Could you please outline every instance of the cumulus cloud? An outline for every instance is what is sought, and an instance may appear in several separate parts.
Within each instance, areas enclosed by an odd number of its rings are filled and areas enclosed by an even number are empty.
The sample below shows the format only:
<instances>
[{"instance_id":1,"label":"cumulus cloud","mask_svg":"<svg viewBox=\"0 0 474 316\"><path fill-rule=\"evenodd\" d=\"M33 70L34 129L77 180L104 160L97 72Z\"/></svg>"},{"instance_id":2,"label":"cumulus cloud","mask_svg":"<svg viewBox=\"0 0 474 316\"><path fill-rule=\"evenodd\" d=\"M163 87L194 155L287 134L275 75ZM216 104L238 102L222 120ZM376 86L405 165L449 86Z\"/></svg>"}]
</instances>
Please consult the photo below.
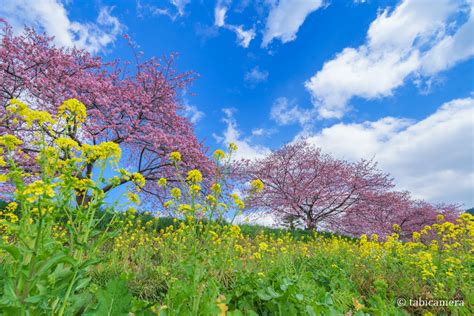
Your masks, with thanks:
<instances>
[{"instance_id":1,"label":"cumulus cloud","mask_svg":"<svg viewBox=\"0 0 474 316\"><path fill-rule=\"evenodd\" d=\"M341 118L348 109L348 103L354 97L373 99L389 96L410 77L428 78L474 55L474 47L473 8L465 3L446 0L440 0L428 5L424 0L405 0L393 10L384 9L371 24L367 33L367 42L357 48L346 48L333 59L324 63L323 68L304 84L312 96L314 104L321 118ZM464 24L459 16L468 17Z\"/></svg>"},{"instance_id":2,"label":"cumulus cloud","mask_svg":"<svg viewBox=\"0 0 474 316\"><path fill-rule=\"evenodd\" d=\"M21 32L24 26L34 27L54 37L54 41L56 45L61 46L82 48L87 50L92 53L96 53L105 49L108 45L113 44L119 34L123 31L124 27L117 17L111 15L112 8L108 7L102 7L95 22L88 22L82 23L70 20L68 13L62 2L58 0L39 0L35 1L21 0L5 0L0 7L0 15L4 17L12 26L16 32Z\"/></svg>"},{"instance_id":3,"label":"cumulus cloud","mask_svg":"<svg viewBox=\"0 0 474 316\"><path fill-rule=\"evenodd\" d=\"M281 40L281 42L286 43L296 39L296 34L308 15L323 6L323 0L280 0L277 4L272 7L266 21L265 31L263 36L262 47L266 47L270 43L276 38Z\"/></svg>"},{"instance_id":4,"label":"cumulus cloud","mask_svg":"<svg viewBox=\"0 0 474 316\"><path fill-rule=\"evenodd\" d=\"M218 1L218 2L214 10L214 25L220 28L224 28L233 32L236 34L237 41L238 45L247 48L252 40L254 39L256 34L254 28L246 30L243 25L239 25L229 24L225 22L227 12L231 1Z\"/></svg>"},{"instance_id":5,"label":"cumulus cloud","mask_svg":"<svg viewBox=\"0 0 474 316\"><path fill-rule=\"evenodd\" d=\"M299 123L300 125L304 126L308 124L313 121L316 117L314 109L303 109L298 106L294 100L290 101L284 97L280 97L273 103L270 114L270 118L280 125L287 125L295 123Z\"/></svg>"},{"instance_id":6,"label":"cumulus cloud","mask_svg":"<svg viewBox=\"0 0 474 316\"><path fill-rule=\"evenodd\" d=\"M358 124L350 124L340 123L324 129L308 138L308 141L339 157L351 160L376 158L381 169L392 174L400 188L410 190L416 197L435 202L458 202L465 203L466 208L474 206L474 142L474 98L469 98L453 100L442 105L436 112L424 119L419 121L390 117L386 117L376 121L371 121Z\"/></svg>"},{"instance_id":7,"label":"cumulus cloud","mask_svg":"<svg viewBox=\"0 0 474 316\"><path fill-rule=\"evenodd\" d=\"M262 70L257 66L245 73L244 80L252 86L256 86L259 83L264 82L268 79L268 75L269 75L268 71Z\"/></svg>"},{"instance_id":8,"label":"cumulus cloud","mask_svg":"<svg viewBox=\"0 0 474 316\"><path fill-rule=\"evenodd\" d=\"M241 132L238 128L237 122L234 117L235 109L231 108L224 108L223 111L225 116L222 120L227 126L225 130L222 135L213 135L217 142L227 146L231 143L237 144L238 149L235 155L234 159L256 159L261 158L270 153L270 149L266 147L261 145L253 144L250 138L243 138Z\"/></svg>"}]
</instances>

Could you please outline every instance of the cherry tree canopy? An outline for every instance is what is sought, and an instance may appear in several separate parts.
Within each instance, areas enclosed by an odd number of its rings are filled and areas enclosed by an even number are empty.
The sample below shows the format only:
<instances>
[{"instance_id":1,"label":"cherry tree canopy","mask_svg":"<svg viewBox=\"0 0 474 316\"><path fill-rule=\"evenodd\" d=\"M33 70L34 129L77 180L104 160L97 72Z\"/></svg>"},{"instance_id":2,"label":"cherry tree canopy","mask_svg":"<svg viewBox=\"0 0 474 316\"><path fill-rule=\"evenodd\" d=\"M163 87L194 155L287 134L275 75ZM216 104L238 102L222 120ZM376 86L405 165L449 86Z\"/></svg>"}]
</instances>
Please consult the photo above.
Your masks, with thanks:
<instances>
[{"instance_id":1,"label":"cherry tree canopy","mask_svg":"<svg viewBox=\"0 0 474 316\"><path fill-rule=\"evenodd\" d=\"M333 230L346 234L357 236L364 234L376 234L383 237L389 235L393 232L393 225L397 224L400 228L399 234L402 239L407 239L411 238L413 232L422 230L426 225L430 226L438 221L437 216L442 214L445 220L450 221L454 221L459 214L459 205L449 204L432 204L425 201L413 199L408 192L389 191L376 194L372 194L370 198L364 199L364 203L360 203L357 208L352 209L341 217L337 218L331 220L331 226Z\"/></svg>"},{"instance_id":2,"label":"cherry tree canopy","mask_svg":"<svg viewBox=\"0 0 474 316\"><path fill-rule=\"evenodd\" d=\"M314 147L302 140L294 144L288 144L266 157L246 164L244 173L251 177L260 179L264 184L263 193L252 196L251 201L251 206L269 211L280 217L291 215L300 217L308 228L316 228L317 224L322 224L334 217L339 216L355 208L363 202L368 192L383 192L393 187L392 178L376 169L376 165L370 161L362 160L356 163L351 163L333 158L329 155L323 154L320 149Z\"/></svg>"},{"instance_id":3,"label":"cherry tree canopy","mask_svg":"<svg viewBox=\"0 0 474 316\"><path fill-rule=\"evenodd\" d=\"M4 23L0 52L0 116L4 114L11 98L17 98L39 109L55 113L58 106L66 99L75 98L86 104L88 116L76 142L94 144L105 141L111 141L119 144L127 155L130 169L142 173L147 180L154 180L171 175L172 171L167 157L171 151L180 151L185 169L198 166L204 172L211 170L211 163L207 157L203 145L197 139L190 121L178 114L183 108L178 101L181 91L192 82L195 76L192 72L178 73L173 68L175 55L160 59L154 58L144 61L136 54L136 62L105 62L83 50L55 47L52 43L52 38L38 34L33 29L27 29L21 36L15 36L8 24ZM4 124L0 128L0 134L22 132ZM144 188L148 193L154 193L154 184ZM24 151L35 151L26 145Z\"/></svg>"},{"instance_id":4,"label":"cherry tree canopy","mask_svg":"<svg viewBox=\"0 0 474 316\"><path fill-rule=\"evenodd\" d=\"M283 220L289 219L302 221L307 228L321 228L357 236L364 233L376 233L383 236L391 234L393 224L400 225L402 233L408 235L412 232L436 222L436 216L441 213L445 215L447 220L455 219L457 205L433 205L429 203L412 199L408 192L393 191L394 181L388 174L381 172L373 161L363 160L355 162L344 161L323 153L319 149L303 140L285 146L265 157L254 161L246 161L242 170L243 175L249 179L258 178L264 183L264 190L259 194L251 195L250 205L253 209L268 212Z\"/></svg>"}]
</instances>

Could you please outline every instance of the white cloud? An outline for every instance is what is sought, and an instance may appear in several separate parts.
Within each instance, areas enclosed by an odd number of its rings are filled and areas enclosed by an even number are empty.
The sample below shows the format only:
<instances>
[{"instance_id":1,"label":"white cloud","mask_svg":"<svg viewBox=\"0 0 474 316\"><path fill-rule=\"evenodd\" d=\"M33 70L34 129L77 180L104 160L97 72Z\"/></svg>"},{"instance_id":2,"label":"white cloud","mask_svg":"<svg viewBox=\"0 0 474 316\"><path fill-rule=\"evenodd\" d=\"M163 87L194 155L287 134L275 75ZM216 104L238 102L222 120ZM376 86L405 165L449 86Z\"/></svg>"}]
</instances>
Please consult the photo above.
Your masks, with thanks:
<instances>
[{"instance_id":1,"label":"white cloud","mask_svg":"<svg viewBox=\"0 0 474 316\"><path fill-rule=\"evenodd\" d=\"M195 124L201 120L204 116L204 112L200 111L195 105L191 105L186 103L184 106L184 116L189 119L189 121L193 124Z\"/></svg>"},{"instance_id":2,"label":"white cloud","mask_svg":"<svg viewBox=\"0 0 474 316\"><path fill-rule=\"evenodd\" d=\"M235 109L231 108L224 108L223 111L225 115L223 121L227 126L222 136L214 134L213 135L217 142L221 143L227 146L231 143L237 144L238 149L234 157L236 159L254 159L261 158L270 153L270 149L264 146L260 145L253 144L249 138L242 138L241 132L238 130L238 126L236 121L234 117Z\"/></svg>"},{"instance_id":3,"label":"white cloud","mask_svg":"<svg viewBox=\"0 0 474 316\"><path fill-rule=\"evenodd\" d=\"M224 1L220 0L217 4L214 11L214 25L220 28L224 28L233 32L236 34L237 40L238 45L247 48L252 40L254 39L256 34L254 28L245 30L243 25L237 25L229 24L225 22L226 14L228 10L231 1Z\"/></svg>"},{"instance_id":4,"label":"white cloud","mask_svg":"<svg viewBox=\"0 0 474 316\"><path fill-rule=\"evenodd\" d=\"M21 32L24 26L31 26L46 32L50 36L54 36L54 40L55 44L61 46L82 48L87 50L92 53L96 53L103 50L109 45L113 43L124 28L117 17L111 16L111 7L102 7L95 22L90 22L82 23L75 21L71 21L65 8L61 1L55 0L38 0L34 1L22 0L5 0L0 6L0 13L12 26L16 32Z\"/></svg>"},{"instance_id":5,"label":"white cloud","mask_svg":"<svg viewBox=\"0 0 474 316\"><path fill-rule=\"evenodd\" d=\"M441 40L430 50L424 55L421 61L421 73L424 75L433 75L441 71L448 69L458 63L465 60L474 55L474 12L472 12L473 8L471 8L471 12L468 21L460 27L458 31L455 34L446 36Z\"/></svg>"},{"instance_id":6,"label":"white cloud","mask_svg":"<svg viewBox=\"0 0 474 316\"><path fill-rule=\"evenodd\" d=\"M157 6L149 3L142 3L141 0L137 0L136 3L137 10L140 16L143 11L147 11L154 15L164 15L169 17L173 21L182 16L186 14L185 9L187 5L192 1L190 0L168 0L168 6L164 5Z\"/></svg>"},{"instance_id":7,"label":"white cloud","mask_svg":"<svg viewBox=\"0 0 474 316\"><path fill-rule=\"evenodd\" d=\"M237 41L238 45L243 46L241 47L247 48L252 40L254 39L256 34L254 29L253 28L251 29L245 30L242 25L234 26L236 25L225 25L225 28L229 29L235 33L237 37Z\"/></svg>"},{"instance_id":8,"label":"white cloud","mask_svg":"<svg viewBox=\"0 0 474 316\"><path fill-rule=\"evenodd\" d=\"M444 104L434 113L425 119L418 121L388 117L372 122L366 122L358 124L336 124L308 138L308 141L339 157L351 160L374 157L381 169L392 174L400 188L410 190L416 197L435 202L463 202L467 208L474 206L474 98L469 98L452 100Z\"/></svg>"},{"instance_id":9,"label":"white cloud","mask_svg":"<svg viewBox=\"0 0 474 316\"><path fill-rule=\"evenodd\" d=\"M266 137L271 135L277 131L274 129L257 128L253 128L251 134L253 135L251 136L260 137Z\"/></svg>"},{"instance_id":10,"label":"white cloud","mask_svg":"<svg viewBox=\"0 0 474 316\"><path fill-rule=\"evenodd\" d=\"M170 1L176 8L179 14L179 15L183 15L185 12L185 7L192 1L190 0L170 0Z\"/></svg>"},{"instance_id":11,"label":"white cloud","mask_svg":"<svg viewBox=\"0 0 474 316\"><path fill-rule=\"evenodd\" d=\"M276 122L280 125L287 125L295 123L298 123L304 126L305 125L315 120L315 113L314 109L302 109L297 105L296 105L294 100L290 101L284 97L280 97L273 103L270 114L271 119Z\"/></svg>"},{"instance_id":12,"label":"white cloud","mask_svg":"<svg viewBox=\"0 0 474 316\"><path fill-rule=\"evenodd\" d=\"M223 27L225 24L225 18L228 8L224 6L217 5L215 8L215 13L214 11L215 19L215 26L219 27Z\"/></svg>"},{"instance_id":13,"label":"white cloud","mask_svg":"<svg viewBox=\"0 0 474 316\"><path fill-rule=\"evenodd\" d=\"M236 216L234 220L235 224L242 224L259 225L269 227L281 227L273 215L261 212L260 213L256 212L255 213L247 214L241 214Z\"/></svg>"},{"instance_id":14,"label":"white cloud","mask_svg":"<svg viewBox=\"0 0 474 316\"><path fill-rule=\"evenodd\" d=\"M418 76L430 80L428 77L448 68L474 55L473 23L472 18L473 10L458 2L446 0L439 0L428 5L426 1L420 0L405 0L392 11L388 9L382 11L370 26L367 35L367 42L357 48L346 48L333 59L325 63L320 71L304 84L313 97L313 102L322 118L341 118L348 109L348 104L351 98L358 97L369 99L374 99L389 96L411 76ZM469 21L460 26L458 22L453 22L454 17L469 15Z\"/></svg>"},{"instance_id":15,"label":"white cloud","mask_svg":"<svg viewBox=\"0 0 474 316\"><path fill-rule=\"evenodd\" d=\"M251 86L255 86L259 83L264 82L268 79L268 75L269 75L268 71L262 70L257 66L245 73L244 80L250 84Z\"/></svg>"},{"instance_id":16,"label":"white cloud","mask_svg":"<svg viewBox=\"0 0 474 316\"><path fill-rule=\"evenodd\" d=\"M278 38L284 43L295 40L297 32L309 14L323 6L323 0L281 0L271 9L267 18L265 30L262 43L262 47L266 47L273 39Z\"/></svg>"},{"instance_id":17,"label":"white cloud","mask_svg":"<svg viewBox=\"0 0 474 316\"><path fill-rule=\"evenodd\" d=\"M205 116L204 112L200 111L197 106L191 104L191 103L188 97L188 93L187 90L183 90L182 93L182 102L183 106L182 110L183 110L181 114L189 120L192 124L196 124L198 122Z\"/></svg>"}]
</instances>

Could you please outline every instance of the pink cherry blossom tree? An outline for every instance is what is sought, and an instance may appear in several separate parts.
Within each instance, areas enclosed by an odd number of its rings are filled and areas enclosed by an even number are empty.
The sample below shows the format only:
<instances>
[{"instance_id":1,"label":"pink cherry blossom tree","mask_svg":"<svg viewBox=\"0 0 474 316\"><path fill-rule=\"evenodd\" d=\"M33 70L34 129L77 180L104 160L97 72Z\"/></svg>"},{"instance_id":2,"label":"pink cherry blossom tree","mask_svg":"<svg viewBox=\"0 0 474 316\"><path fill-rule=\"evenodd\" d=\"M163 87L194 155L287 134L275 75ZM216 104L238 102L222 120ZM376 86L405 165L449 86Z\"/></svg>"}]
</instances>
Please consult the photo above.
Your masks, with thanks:
<instances>
[{"instance_id":1,"label":"pink cherry blossom tree","mask_svg":"<svg viewBox=\"0 0 474 316\"><path fill-rule=\"evenodd\" d=\"M259 194L251 196L250 203L253 209L269 212L281 219L289 217L302 219L308 229L321 228L327 228L332 219L338 218L351 211L358 208L362 203L368 203L367 198L372 194L379 192L384 192L393 187L393 181L387 174L380 172L372 161L363 160L353 163L337 159L323 153L317 148L304 141L299 141L293 144L288 144L264 158L253 161L248 161L243 168L243 172L247 177L260 179L264 184L264 190Z\"/></svg>"},{"instance_id":2,"label":"pink cherry blossom tree","mask_svg":"<svg viewBox=\"0 0 474 316\"><path fill-rule=\"evenodd\" d=\"M360 203L357 208L352 209L339 218L331 220L331 228L336 231L355 236L374 234L385 237L394 232L393 225L398 225L400 229L397 233L405 240L411 238L413 232L422 230L427 225L432 225L438 221L437 216L442 214L445 220L450 221L454 221L459 214L460 205L439 203L440 204L432 204L422 200L413 199L407 191L402 192L396 191L390 191L373 194L368 198L364 199L364 203Z\"/></svg>"},{"instance_id":3,"label":"pink cherry blossom tree","mask_svg":"<svg viewBox=\"0 0 474 316\"><path fill-rule=\"evenodd\" d=\"M156 193L154 181L162 177L171 177L174 171L168 160L169 152L180 151L182 158L183 170L197 167L204 172L210 172L212 165L206 154L206 150L196 137L191 123L180 114L184 109L179 100L182 90L190 85L196 76L191 72L177 73L174 68L175 55L144 60L136 53L134 62L104 62L101 58L91 55L84 50L55 47L50 37L36 33L33 29L28 29L20 36L15 36L7 22L1 21L3 25L0 52L0 116L5 113L10 99L17 98L39 109L55 113L58 106L66 99L75 98L87 105L88 118L75 140L80 143L94 144L105 141L111 141L119 144L126 155L129 170L142 173L149 183L143 190L152 194ZM0 128L0 134L22 132L4 123ZM84 178L90 174L95 164L91 163L83 173ZM26 144L24 150L30 154L36 150ZM103 188L105 192L113 187L109 186ZM121 179L121 183L126 183L127 179Z\"/></svg>"}]
</instances>

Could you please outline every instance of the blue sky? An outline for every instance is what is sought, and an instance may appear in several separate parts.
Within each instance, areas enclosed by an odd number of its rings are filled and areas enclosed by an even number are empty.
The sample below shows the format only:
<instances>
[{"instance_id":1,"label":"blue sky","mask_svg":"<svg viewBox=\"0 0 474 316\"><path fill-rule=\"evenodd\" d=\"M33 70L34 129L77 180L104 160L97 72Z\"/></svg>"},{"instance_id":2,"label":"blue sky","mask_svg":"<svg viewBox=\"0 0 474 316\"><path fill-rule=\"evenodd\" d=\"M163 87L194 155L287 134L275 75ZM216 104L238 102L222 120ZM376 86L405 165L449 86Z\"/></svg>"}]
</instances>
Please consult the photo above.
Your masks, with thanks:
<instances>
[{"instance_id":1,"label":"blue sky","mask_svg":"<svg viewBox=\"0 0 474 316\"><path fill-rule=\"evenodd\" d=\"M7 0L0 10L18 33L24 25L31 25L54 36L57 44L84 48L107 59L131 58L131 52L120 35L128 33L148 58L174 52L179 53L177 68L181 71L193 70L200 75L181 100L187 107L186 115L195 123L196 134L213 150L235 141L240 148L239 156L259 157L287 142L304 137L327 152L349 160L375 157L381 168L393 175L400 189L408 189L417 197L434 202L462 202L467 208L474 205L474 24L472 1L416 0L395 1L245 0L161 0L113 1Z\"/></svg>"}]
</instances>

